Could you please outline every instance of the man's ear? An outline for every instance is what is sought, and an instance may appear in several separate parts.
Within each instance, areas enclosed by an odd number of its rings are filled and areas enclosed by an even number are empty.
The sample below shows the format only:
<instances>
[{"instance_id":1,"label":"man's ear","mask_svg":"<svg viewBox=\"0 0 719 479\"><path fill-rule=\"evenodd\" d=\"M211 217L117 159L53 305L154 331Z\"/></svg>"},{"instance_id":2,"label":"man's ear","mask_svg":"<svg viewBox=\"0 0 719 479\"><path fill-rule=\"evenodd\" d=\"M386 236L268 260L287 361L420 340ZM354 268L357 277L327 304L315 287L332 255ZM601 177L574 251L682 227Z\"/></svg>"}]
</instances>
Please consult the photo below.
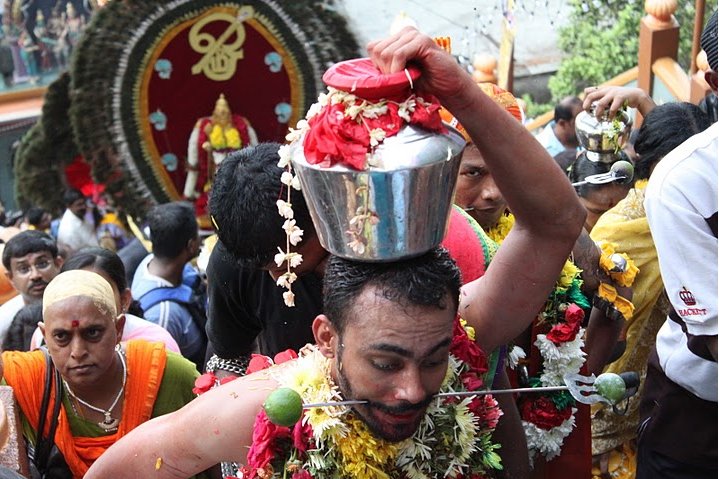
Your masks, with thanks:
<instances>
[{"instance_id":1,"label":"man's ear","mask_svg":"<svg viewBox=\"0 0 719 479\"><path fill-rule=\"evenodd\" d=\"M45 332L45 323L42 321L41 321L37 323L37 325L41 332L46 344L47 344L47 340Z\"/></svg>"},{"instance_id":2,"label":"man's ear","mask_svg":"<svg viewBox=\"0 0 719 479\"><path fill-rule=\"evenodd\" d=\"M332 324L327 316L320 314L315 319L312 325L312 329L316 343L321 353L328 358L333 358L336 353L339 336L335 328Z\"/></svg>"},{"instance_id":3,"label":"man's ear","mask_svg":"<svg viewBox=\"0 0 719 479\"><path fill-rule=\"evenodd\" d=\"M12 282L12 274L11 270L5 270L5 274L8 279Z\"/></svg>"},{"instance_id":4,"label":"man's ear","mask_svg":"<svg viewBox=\"0 0 719 479\"><path fill-rule=\"evenodd\" d=\"M712 70L710 70L705 72L704 76L705 80L710 87L711 87L713 91L717 92L718 86L718 74Z\"/></svg>"},{"instance_id":5,"label":"man's ear","mask_svg":"<svg viewBox=\"0 0 719 479\"><path fill-rule=\"evenodd\" d=\"M64 258L61 256L59 255L54 258L54 262L59 271L59 269L61 269L64 263Z\"/></svg>"}]
</instances>

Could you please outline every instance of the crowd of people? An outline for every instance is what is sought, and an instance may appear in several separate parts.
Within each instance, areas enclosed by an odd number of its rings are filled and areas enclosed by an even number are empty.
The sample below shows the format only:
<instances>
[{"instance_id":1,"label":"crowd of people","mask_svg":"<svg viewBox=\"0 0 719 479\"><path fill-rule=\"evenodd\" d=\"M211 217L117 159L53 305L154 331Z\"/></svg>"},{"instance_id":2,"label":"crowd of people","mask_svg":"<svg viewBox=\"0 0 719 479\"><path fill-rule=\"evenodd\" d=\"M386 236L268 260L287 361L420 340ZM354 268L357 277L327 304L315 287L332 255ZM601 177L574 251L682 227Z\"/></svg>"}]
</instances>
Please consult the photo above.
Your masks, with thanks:
<instances>
[{"instance_id":1,"label":"crowd of people","mask_svg":"<svg viewBox=\"0 0 719 479\"><path fill-rule=\"evenodd\" d=\"M554 120L536 138L524 128L520 105L511 94L491 84L478 84L432 39L408 28L367 48L373 63L383 73L401 72L409 62L422 72L416 87L442 104L441 119L466 140L444 239L422 255L383 263L339 257L326 250L308 200L313 190L292 191L291 201L282 201L293 182L284 173L285 146L272 142L247 146L225 157L215 170L208 206L215 230L207 269L196 267L202 245L194 205L185 201L157 205L134 231L111 212L103 216L78 190L67 190L62 218L32 207L2 230L3 285L0 291L0 378L15 391L34 477L82 478L189 477L311 477L614 478L714 478L717 473L717 168L719 129L713 115L690 103L655 104L640 88L592 87L557 104ZM624 107L636 108L644 120L625 147L597 161L577 138L575 118L582 112L613 118ZM568 393L544 390L565 385L564 375L633 372L641 378L638 392L621 400L624 412L607 404L579 405ZM332 406L307 409L295 425L274 424L267 404L279 386L293 388L305 402ZM705 79L717 91L717 14L706 25L701 42L711 65ZM619 160L633 165L632 181L586 181L610 174ZM437 400L437 392L463 392L491 388L496 394ZM501 394L511 388L546 388L524 394ZM351 407L333 404L343 400L358 400Z\"/></svg>"}]
</instances>

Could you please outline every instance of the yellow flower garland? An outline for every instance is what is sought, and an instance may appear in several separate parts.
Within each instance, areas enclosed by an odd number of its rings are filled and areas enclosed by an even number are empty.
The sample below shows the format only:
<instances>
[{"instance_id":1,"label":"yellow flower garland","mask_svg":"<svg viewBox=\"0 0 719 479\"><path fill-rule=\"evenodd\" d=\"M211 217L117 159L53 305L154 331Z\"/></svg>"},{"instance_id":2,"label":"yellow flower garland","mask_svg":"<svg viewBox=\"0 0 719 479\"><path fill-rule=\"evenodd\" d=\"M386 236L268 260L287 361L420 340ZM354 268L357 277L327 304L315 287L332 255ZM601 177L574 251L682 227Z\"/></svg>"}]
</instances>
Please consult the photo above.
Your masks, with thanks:
<instances>
[{"instance_id":1,"label":"yellow flower garland","mask_svg":"<svg viewBox=\"0 0 719 479\"><path fill-rule=\"evenodd\" d=\"M492 228L487 231L487 235L498 245L502 243L514 225L515 221L514 217L511 213L507 213L502 215L496 225Z\"/></svg>"},{"instance_id":2,"label":"yellow flower garland","mask_svg":"<svg viewBox=\"0 0 719 479\"><path fill-rule=\"evenodd\" d=\"M239 132L236 128L232 126L224 127L218 124L214 124L210 133L210 144L212 148L216 150L229 149L238 149L241 147L242 143Z\"/></svg>"},{"instance_id":3,"label":"yellow flower garland","mask_svg":"<svg viewBox=\"0 0 719 479\"><path fill-rule=\"evenodd\" d=\"M636 275L639 271L634 262L626 253L619 254L626 262L626 269L623 271L613 271L617 268L611 257L615 254L615 245L608 242L603 242L599 244L601 251L599 262L600 267L618 284L625 287L630 287L634 282Z\"/></svg>"},{"instance_id":4,"label":"yellow flower garland","mask_svg":"<svg viewBox=\"0 0 719 479\"><path fill-rule=\"evenodd\" d=\"M634 306L632 302L621 296L617 292L615 287L606 283L601 282L597 291L597 296L609 303L621 313L625 320L629 319L633 316L634 310Z\"/></svg>"},{"instance_id":5,"label":"yellow flower garland","mask_svg":"<svg viewBox=\"0 0 719 479\"><path fill-rule=\"evenodd\" d=\"M356 418L348 415L345 422L350 432L345 436L336 440L339 453L338 457L341 461L338 468L343 472L342 477L351 477L361 479L387 479L391 477L382 469L388 464L395 463L399 450L398 444L376 439L363 422Z\"/></svg>"}]
</instances>

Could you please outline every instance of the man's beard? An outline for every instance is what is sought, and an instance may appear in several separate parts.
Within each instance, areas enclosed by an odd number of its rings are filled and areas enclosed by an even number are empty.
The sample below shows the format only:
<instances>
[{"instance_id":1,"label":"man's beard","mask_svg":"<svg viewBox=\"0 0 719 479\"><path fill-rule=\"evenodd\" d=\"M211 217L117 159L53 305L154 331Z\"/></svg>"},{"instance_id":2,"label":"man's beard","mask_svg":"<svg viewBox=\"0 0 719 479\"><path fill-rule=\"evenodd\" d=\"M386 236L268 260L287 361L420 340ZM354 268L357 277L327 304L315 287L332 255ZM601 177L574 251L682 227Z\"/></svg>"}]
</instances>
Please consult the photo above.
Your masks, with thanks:
<instances>
[{"instance_id":1,"label":"man's beard","mask_svg":"<svg viewBox=\"0 0 719 479\"><path fill-rule=\"evenodd\" d=\"M418 428L424 415L418 414L416 420L402 424L391 424L384 422L376 416L374 412L396 415L401 415L426 410L434 395L429 395L419 403L414 404L406 401L391 406L355 396L353 389L348 379L342 370L341 353L338 357L337 380L339 389L345 399L366 400L367 404L353 406L354 413L368 428L376 437L391 442L399 442L412 437Z\"/></svg>"}]
</instances>

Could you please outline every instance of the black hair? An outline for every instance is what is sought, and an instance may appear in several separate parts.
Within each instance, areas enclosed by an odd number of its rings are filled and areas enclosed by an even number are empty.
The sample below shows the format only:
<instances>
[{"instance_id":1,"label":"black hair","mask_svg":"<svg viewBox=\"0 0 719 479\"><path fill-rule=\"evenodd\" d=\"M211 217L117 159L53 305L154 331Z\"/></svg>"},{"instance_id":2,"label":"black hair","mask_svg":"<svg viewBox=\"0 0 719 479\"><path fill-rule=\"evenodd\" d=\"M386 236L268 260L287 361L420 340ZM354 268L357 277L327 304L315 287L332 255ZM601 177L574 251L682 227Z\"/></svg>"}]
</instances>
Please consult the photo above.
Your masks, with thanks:
<instances>
[{"instance_id":1,"label":"black hair","mask_svg":"<svg viewBox=\"0 0 719 479\"><path fill-rule=\"evenodd\" d=\"M630 159L625 152L621 150L614 155L615 160L611 163L596 161L591 161L588 157L586 151L582 151L577 157L575 161L571 166L569 170L569 179L571 183L583 182L588 176L606 173L610 171L612 165L618 161L622 160L631 163ZM574 187L579 197L584 198L591 192L616 183L609 183L607 184L585 184Z\"/></svg>"},{"instance_id":2,"label":"black hair","mask_svg":"<svg viewBox=\"0 0 719 479\"><path fill-rule=\"evenodd\" d=\"M633 146L638 156L635 168L635 178L648 180L652 166L658 162L666 155L692 136L703 131L710 126L709 117L696 105L685 102L673 102L657 106L647 114L640 128L637 140Z\"/></svg>"},{"instance_id":3,"label":"black hair","mask_svg":"<svg viewBox=\"0 0 719 479\"><path fill-rule=\"evenodd\" d=\"M706 23L700 39L701 48L705 51L709 65L713 71L719 73L718 69L719 67L717 31L717 11L714 12Z\"/></svg>"},{"instance_id":4,"label":"black hair","mask_svg":"<svg viewBox=\"0 0 719 479\"><path fill-rule=\"evenodd\" d=\"M286 236L282 226L285 220L278 213L276 203L278 199L286 199L286 186L281 183L280 178L283 171L277 164L279 160L278 150L281 144L275 143L263 143L236 151L223 160L216 174L209 202L209 210L218 229L218 237L230 254L245 267L259 268L268 265L276 253L278 247L285 247ZM304 230L303 241L314 234L314 229L306 203L301 191L292 190L291 202L298 228Z\"/></svg>"},{"instance_id":5,"label":"black hair","mask_svg":"<svg viewBox=\"0 0 719 479\"><path fill-rule=\"evenodd\" d=\"M44 215L46 214L46 210L40 207L31 207L25 212L25 217L28 223L34 226L38 226L42 220Z\"/></svg>"},{"instance_id":6,"label":"black hair","mask_svg":"<svg viewBox=\"0 0 719 479\"><path fill-rule=\"evenodd\" d=\"M576 149L568 148L557 154L553 158L565 174L567 174L568 169L574 162L576 158Z\"/></svg>"},{"instance_id":7,"label":"black hair","mask_svg":"<svg viewBox=\"0 0 719 479\"><path fill-rule=\"evenodd\" d=\"M147 220L150 231L150 237L153 247L153 253L156 257L169 259L176 258L187 247L187 243L198 236L198 226L193 207L189 203L181 202L174 202L159 205L153 208L148 215Z\"/></svg>"},{"instance_id":8,"label":"black hair","mask_svg":"<svg viewBox=\"0 0 719 479\"><path fill-rule=\"evenodd\" d=\"M17 234L8 240L3 251L2 261L5 268L9 271L11 270L10 265L12 258L19 258L29 254L46 251L50 253L53 259L58 256L58 248L56 242L51 236L44 232L37 230L28 230Z\"/></svg>"},{"instance_id":9,"label":"black hair","mask_svg":"<svg viewBox=\"0 0 719 479\"><path fill-rule=\"evenodd\" d=\"M323 296L324 312L341 335L356 300L366 287L374 286L383 297L404 306L432 306L442 310L452 308L456 311L458 306L461 277L460 271L446 249L438 246L421 256L402 261L379 263L357 262L331 255L328 261L323 282ZM447 296L452 303L447 305Z\"/></svg>"},{"instance_id":10,"label":"black hair","mask_svg":"<svg viewBox=\"0 0 719 479\"><path fill-rule=\"evenodd\" d=\"M118 255L114 251L99 247L88 247L80 250L67 259L61 268L61 272L73 270L83 270L89 268L99 269L106 273L115 285L120 293L126 290L128 286L124 264ZM138 302L133 300L128 310L129 313L140 317L144 316L142 309Z\"/></svg>"},{"instance_id":11,"label":"black hair","mask_svg":"<svg viewBox=\"0 0 719 479\"><path fill-rule=\"evenodd\" d=\"M63 196L63 200L65 207L69 206L77 200L82 198L83 199L85 198L83 194L78 190L74 188L69 188L64 192Z\"/></svg>"},{"instance_id":12,"label":"black hair","mask_svg":"<svg viewBox=\"0 0 719 479\"><path fill-rule=\"evenodd\" d=\"M555 106L554 113L554 121L557 122L560 120L572 120L575 116L575 112L578 106L581 107L582 101L577 97L567 97L562 100Z\"/></svg>"},{"instance_id":13,"label":"black hair","mask_svg":"<svg viewBox=\"0 0 719 479\"><path fill-rule=\"evenodd\" d=\"M2 350L7 351L29 351L32 337L37 327L38 322L42 321L42 302L36 302L25 306L16 313L8 329L2 344Z\"/></svg>"}]
</instances>

